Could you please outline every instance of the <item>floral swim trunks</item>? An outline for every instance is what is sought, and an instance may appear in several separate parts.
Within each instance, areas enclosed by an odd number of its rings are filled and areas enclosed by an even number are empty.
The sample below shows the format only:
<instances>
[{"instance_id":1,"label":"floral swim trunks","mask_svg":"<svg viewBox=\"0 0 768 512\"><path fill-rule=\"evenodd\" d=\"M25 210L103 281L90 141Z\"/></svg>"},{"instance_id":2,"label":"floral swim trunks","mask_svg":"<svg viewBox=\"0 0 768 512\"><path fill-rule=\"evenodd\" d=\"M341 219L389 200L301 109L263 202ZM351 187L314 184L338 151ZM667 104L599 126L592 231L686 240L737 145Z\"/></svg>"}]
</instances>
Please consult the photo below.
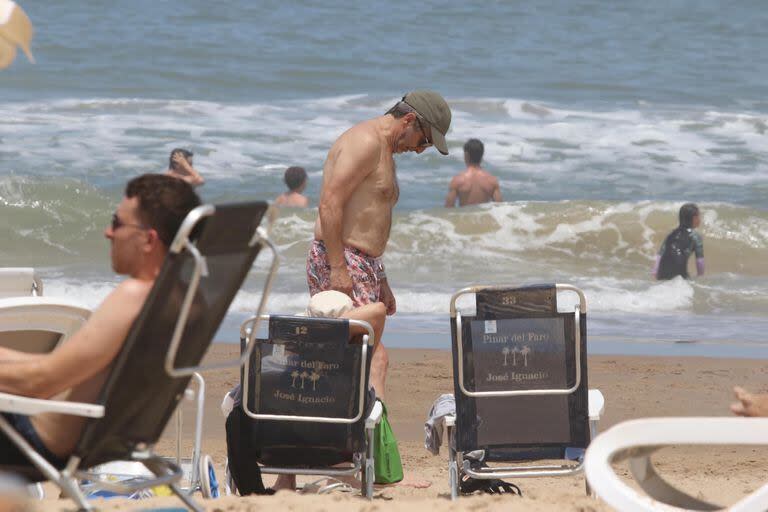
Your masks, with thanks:
<instances>
[{"instance_id":1,"label":"floral swim trunks","mask_svg":"<svg viewBox=\"0 0 768 512\"><path fill-rule=\"evenodd\" d=\"M355 306L359 306L380 301L380 280L379 276L383 269L379 259L368 255L355 247L344 247L344 255L348 271L353 284L352 298ZM330 266L328 262L326 247L322 241L314 240L310 247L307 260L307 280L311 295L331 289L330 282Z\"/></svg>"}]
</instances>

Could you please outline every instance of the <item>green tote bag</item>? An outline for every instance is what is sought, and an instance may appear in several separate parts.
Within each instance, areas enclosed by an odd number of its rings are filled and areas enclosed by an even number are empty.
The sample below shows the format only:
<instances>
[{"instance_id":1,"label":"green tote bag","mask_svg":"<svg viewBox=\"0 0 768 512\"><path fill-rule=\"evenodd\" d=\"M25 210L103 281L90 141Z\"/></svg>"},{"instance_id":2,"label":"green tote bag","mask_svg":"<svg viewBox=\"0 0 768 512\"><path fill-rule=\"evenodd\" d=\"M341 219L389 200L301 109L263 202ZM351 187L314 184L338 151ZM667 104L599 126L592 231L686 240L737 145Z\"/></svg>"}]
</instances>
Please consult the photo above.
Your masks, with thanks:
<instances>
[{"instance_id":1,"label":"green tote bag","mask_svg":"<svg viewBox=\"0 0 768 512\"><path fill-rule=\"evenodd\" d=\"M374 434L374 455L375 459L374 463L375 483L380 484L389 484L398 482L403 479L403 469L396 439L388 421L386 408L381 401L383 412L381 422L376 426Z\"/></svg>"}]
</instances>

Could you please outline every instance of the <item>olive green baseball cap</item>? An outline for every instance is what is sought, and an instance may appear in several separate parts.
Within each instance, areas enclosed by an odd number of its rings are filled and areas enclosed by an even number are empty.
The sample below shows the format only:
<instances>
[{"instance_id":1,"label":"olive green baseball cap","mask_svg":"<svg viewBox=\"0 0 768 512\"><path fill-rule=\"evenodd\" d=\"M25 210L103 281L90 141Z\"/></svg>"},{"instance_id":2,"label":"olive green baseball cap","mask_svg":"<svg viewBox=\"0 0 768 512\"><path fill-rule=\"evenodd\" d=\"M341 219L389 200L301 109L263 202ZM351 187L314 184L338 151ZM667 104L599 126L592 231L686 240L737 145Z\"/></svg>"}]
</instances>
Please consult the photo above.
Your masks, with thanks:
<instances>
[{"instance_id":1,"label":"olive green baseball cap","mask_svg":"<svg viewBox=\"0 0 768 512\"><path fill-rule=\"evenodd\" d=\"M433 144L441 154L448 155L448 150L445 137L450 127L452 114L449 106L443 97L436 92L428 90L417 90L409 93L404 96L402 101L411 106L422 118L428 122L431 128L431 136Z\"/></svg>"}]
</instances>

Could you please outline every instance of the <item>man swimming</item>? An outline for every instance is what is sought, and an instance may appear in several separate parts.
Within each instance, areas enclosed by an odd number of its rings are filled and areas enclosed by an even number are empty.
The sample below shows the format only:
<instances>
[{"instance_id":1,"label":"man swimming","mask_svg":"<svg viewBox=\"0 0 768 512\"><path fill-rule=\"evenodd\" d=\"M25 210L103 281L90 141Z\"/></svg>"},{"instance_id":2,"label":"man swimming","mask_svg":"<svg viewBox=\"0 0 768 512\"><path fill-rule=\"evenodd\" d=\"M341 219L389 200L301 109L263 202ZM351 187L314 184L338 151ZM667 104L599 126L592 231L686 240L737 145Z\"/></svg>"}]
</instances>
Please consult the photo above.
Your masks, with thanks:
<instances>
[{"instance_id":1,"label":"man swimming","mask_svg":"<svg viewBox=\"0 0 768 512\"><path fill-rule=\"evenodd\" d=\"M464 146L464 158L466 166L466 170L452 178L449 187L449 191L445 201L445 207L449 208L454 207L458 198L459 206L465 206L485 203L502 201L498 179L482 168L481 164L484 152L483 143L477 139L469 139Z\"/></svg>"}]
</instances>

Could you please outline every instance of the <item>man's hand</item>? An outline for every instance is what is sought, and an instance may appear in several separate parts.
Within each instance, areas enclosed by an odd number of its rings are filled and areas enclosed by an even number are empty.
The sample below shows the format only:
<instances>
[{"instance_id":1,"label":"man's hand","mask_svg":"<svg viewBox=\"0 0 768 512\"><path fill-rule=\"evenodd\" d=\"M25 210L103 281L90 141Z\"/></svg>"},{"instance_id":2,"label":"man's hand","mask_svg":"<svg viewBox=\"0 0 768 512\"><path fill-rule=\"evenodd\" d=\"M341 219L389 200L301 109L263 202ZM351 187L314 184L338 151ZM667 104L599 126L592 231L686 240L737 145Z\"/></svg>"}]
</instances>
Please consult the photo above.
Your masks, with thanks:
<instances>
[{"instance_id":1,"label":"man's hand","mask_svg":"<svg viewBox=\"0 0 768 512\"><path fill-rule=\"evenodd\" d=\"M385 304L387 311L387 315L394 315L396 312L396 301L394 296L391 290L387 279L382 279L380 286L380 297L381 301Z\"/></svg>"},{"instance_id":2,"label":"man's hand","mask_svg":"<svg viewBox=\"0 0 768 512\"><path fill-rule=\"evenodd\" d=\"M178 168L186 170L187 166L188 168L188 163L185 158L181 153L175 153L172 158L172 161Z\"/></svg>"},{"instance_id":3,"label":"man's hand","mask_svg":"<svg viewBox=\"0 0 768 512\"><path fill-rule=\"evenodd\" d=\"M339 291L347 295L352 299L353 282L345 266L338 267L331 267L330 280L330 285L331 289Z\"/></svg>"}]
</instances>

